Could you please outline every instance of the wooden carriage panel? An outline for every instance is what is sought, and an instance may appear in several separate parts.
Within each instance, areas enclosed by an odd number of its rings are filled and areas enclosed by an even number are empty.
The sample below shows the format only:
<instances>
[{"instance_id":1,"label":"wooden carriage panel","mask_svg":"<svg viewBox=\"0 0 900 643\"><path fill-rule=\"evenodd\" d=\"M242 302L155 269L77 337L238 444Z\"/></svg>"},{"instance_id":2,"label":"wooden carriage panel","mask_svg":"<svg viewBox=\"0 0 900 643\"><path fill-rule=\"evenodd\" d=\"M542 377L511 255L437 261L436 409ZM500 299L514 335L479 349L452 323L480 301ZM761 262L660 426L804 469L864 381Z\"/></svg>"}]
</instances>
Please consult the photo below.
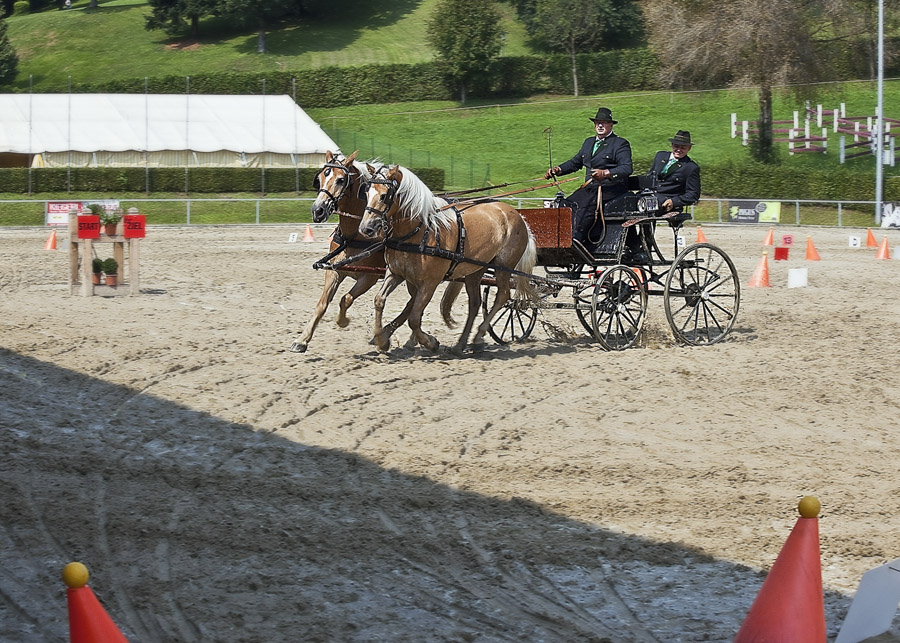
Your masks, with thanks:
<instances>
[{"instance_id":1,"label":"wooden carriage panel","mask_svg":"<svg viewBox=\"0 0 900 643\"><path fill-rule=\"evenodd\" d=\"M518 210L530 227L534 236L538 248L569 248L572 244L572 210L568 208L537 208L533 209L522 209Z\"/></svg>"}]
</instances>

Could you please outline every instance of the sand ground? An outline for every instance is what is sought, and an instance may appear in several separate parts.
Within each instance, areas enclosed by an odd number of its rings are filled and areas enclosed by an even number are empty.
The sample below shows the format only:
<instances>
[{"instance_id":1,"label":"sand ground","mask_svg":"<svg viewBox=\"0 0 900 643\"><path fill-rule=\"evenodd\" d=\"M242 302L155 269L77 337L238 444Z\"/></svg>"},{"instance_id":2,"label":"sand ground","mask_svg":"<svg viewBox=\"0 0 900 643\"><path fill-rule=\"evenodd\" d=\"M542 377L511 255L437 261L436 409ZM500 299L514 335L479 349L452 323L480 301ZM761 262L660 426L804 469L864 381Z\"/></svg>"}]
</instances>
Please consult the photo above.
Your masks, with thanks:
<instances>
[{"instance_id":1,"label":"sand ground","mask_svg":"<svg viewBox=\"0 0 900 643\"><path fill-rule=\"evenodd\" d=\"M288 351L320 294L323 274L310 265L326 252L324 228L313 243L287 241L301 226L151 228L141 246L141 294L130 298L70 296L64 235L55 251L43 251L46 229L0 229L0 446L0 639L11 642L66 641L68 629L62 567L76 559L92 570L90 585L131 641L731 641L797 518L797 500L815 494L824 505L819 525L829 638L835 637L863 572L900 556L900 395L897 388L900 261L877 261L871 248L849 249L848 236L866 237L865 229L779 228L798 239L788 261L768 262L772 288L743 288L739 319L728 340L710 347L683 347L673 341L659 297L652 298L642 346L611 354L589 339L571 313L551 312L529 340L461 358L400 347L407 333L397 332L394 350L382 355L367 343L372 321L371 293L354 305L348 328L336 327L331 309L304 355ZM745 285L760 259L766 227L703 226L707 239L730 254ZM448 347L458 334L442 326L436 304L428 312L427 327ZM788 268L808 268L808 288L786 288ZM810 234L823 261L804 261L805 236ZM899 620L880 641L900 641ZM890 247L900 244L900 231L888 231Z\"/></svg>"}]
</instances>

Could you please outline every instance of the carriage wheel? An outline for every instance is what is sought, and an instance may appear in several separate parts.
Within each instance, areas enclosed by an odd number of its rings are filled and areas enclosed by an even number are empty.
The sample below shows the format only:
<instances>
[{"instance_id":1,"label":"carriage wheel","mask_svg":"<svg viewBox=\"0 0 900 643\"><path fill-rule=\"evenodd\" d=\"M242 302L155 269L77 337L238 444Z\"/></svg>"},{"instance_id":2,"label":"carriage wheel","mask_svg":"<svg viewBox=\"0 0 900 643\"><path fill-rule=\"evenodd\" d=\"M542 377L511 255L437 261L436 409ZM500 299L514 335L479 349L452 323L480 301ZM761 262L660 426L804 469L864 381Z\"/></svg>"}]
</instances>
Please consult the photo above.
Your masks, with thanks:
<instances>
[{"instance_id":1,"label":"carriage wheel","mask_svg":"<svg viewBox=\"0 0 900 643\"><path fill-rule=\"evenodd\" d=\"M668 272L663 293L666 316L676 338L682 342L691 345L713 344L723 339L731 330L736 320L740 301L740 286L736 269L729 256L717 247L707 243L700 243L688 247L677 256Z\"/></svg>"},{"instance_id":2,"label":"carriage wheel","mask_svg":"<svg viewBox=\"0 0 900 643\"><path fill-rule=\"evenodd\" d=\"M617 265L605 271L599 279L593 291L591 318L594 337L608 350L623 350L630 347L637 341L646 316L648 298L647 292L635 271L627 266Z\"/></svg>"},{"instance_id":3,"label":"carriage wheel","mask_svg":"<svg viewBox=\"0 0 900 643\"><path fill-rule=\"evenodd\" d=\"M596 282L596 278L592 278L588 284L583 287L573 289L573 293L576 315L588 334L594 338L594 333L591 312L593 308L593 295Z\"/></svg>"},{"instance_id":4,"label":"carriage wheel","mask_svg":"<svg viewBox=\"0 0 900 643\"><path fill-rule=\"evenodd\" d=\"M496 314L488 328L488 332L495 341L501 344L507 344L527 338L533 330L537 320L538 308L518 301L512 298ZM483 292L482 303L483 312L486 316L491 302L493 301L489 298L491 287L486 285Z\"/></svg>"}]
</instances>

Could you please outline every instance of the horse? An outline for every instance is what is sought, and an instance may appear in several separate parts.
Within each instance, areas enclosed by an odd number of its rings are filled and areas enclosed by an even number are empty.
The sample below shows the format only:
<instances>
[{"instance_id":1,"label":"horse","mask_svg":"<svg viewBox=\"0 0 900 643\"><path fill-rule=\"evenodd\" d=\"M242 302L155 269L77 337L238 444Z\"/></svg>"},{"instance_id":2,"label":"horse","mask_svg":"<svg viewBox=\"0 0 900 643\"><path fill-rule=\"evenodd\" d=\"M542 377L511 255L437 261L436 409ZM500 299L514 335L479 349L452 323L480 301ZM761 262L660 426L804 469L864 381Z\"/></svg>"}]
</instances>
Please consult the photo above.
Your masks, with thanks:
<instances>
[{"instance_id":1,"label":"horse","mask_svg":"<svg viewBox=\"0 0 900 643\"><path fill-rule=\"evenodd\" d=\"M339 215L339 222L330 245L332 260L337 263L369 251L371 241L362 237L357 230L366 204L362 188L373 175L385 167L374 159L368 162L357 161L358 150L342 160L327 150L325 163L314 179L313 187L317 190L316 198L311 207L312 220L316 223L326 222L336 211ZM362 266L369 271L341 270L326 269L324 287L311 318L306 325L300 337L291 344L290 351L300 353L305 352L318 325L344 279L349 276L355 280L355 285L340 299L338 315L335 320L339 327L345 327L350 323L346 313L355 300L374 286L381 277L385 264L383 249L379 249L353 262L353 266ZM406 345L413 346L418 342L412 334ZM390 324L395 328L404 323L396 320ZM453 320L444 318L449 327Z\"/></svg>"},{"instance_id":2,"label":"horse","mask_svg":"<svg viewBox=\"0 0 900 643\"><path fill-rule=\"evenodd\" d=\"M328 150L323 168L317 173L312 186L317 189L316 198L311 207L312 220L317 223L325 222L334 212L339 212L339 223L332 237L330 248L336 262L358 255L371 245L371 241L363 239L357 231L365 205L360 189L382 165L356 161L357 151L341 160ZM350 323L346 312L355 300L374 286L381 277L380 269L385 267L383 250L379 250L352 265L372 268L372 272L326 270L324 287L313 314L300 337L291 344L290 351L295 352L305 352L316 328L344 279L349 276L357 281L340 300L338 314L335 321L341 327L345 327Z\"/></svg>"},{"instance_id":3,"label":"horse","mask_svg":"<svg viewBox=\"0 0 900 643\"><path fill-rule=\"evenodd\" d=\"M379 350L388 351L393 328L382 326L382 315L387 296L405 280L411 298L403 312L392 324L408 315L408 323L419 343L434 352L440 347L438 340L421 329L424 310L441 281L451 280L441 303L445 321L450 325L449 308L461 287L452 280L463 279L468 296L468 316L462 333L452 352L462 354L481 304L480 280L488 267L494 267L498 294L473 338L473 351L483 350L484 336L493 317L511 297L511 280L515 280L516 298L535 302L540 298L529 278L537 261L536 245L532 232L518 211L508 204L499 201L464 203L454 206L436 196L410 169L397 165L379 173L371 166L367 168L374 177L369 182L365 212L359 226L360 233L370 238L384 237L387 272L382 286L375 299L375 319L374 342Z\"/></svg>"}]
</instances>

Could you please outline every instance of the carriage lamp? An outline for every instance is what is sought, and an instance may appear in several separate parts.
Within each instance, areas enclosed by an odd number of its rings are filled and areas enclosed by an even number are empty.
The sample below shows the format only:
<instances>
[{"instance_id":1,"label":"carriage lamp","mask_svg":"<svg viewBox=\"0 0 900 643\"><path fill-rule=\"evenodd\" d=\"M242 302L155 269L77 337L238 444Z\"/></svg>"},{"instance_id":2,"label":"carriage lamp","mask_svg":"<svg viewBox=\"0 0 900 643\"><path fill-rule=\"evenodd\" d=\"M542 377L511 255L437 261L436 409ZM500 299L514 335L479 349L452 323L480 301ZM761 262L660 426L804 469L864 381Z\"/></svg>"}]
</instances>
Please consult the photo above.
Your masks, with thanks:
<instances>
[{"instance_id":1,"label":"carriage lamp","mask_svg":"<svg viewBox=\"0 0 900 643\"><path fill-rule=\"evenodd\" d=\"M655 212L659 207L658 197L655 193L650 195L644 195L639 197L637 201L637 210L642 213L647 212Z\"/></svg>"}]
</instances>

